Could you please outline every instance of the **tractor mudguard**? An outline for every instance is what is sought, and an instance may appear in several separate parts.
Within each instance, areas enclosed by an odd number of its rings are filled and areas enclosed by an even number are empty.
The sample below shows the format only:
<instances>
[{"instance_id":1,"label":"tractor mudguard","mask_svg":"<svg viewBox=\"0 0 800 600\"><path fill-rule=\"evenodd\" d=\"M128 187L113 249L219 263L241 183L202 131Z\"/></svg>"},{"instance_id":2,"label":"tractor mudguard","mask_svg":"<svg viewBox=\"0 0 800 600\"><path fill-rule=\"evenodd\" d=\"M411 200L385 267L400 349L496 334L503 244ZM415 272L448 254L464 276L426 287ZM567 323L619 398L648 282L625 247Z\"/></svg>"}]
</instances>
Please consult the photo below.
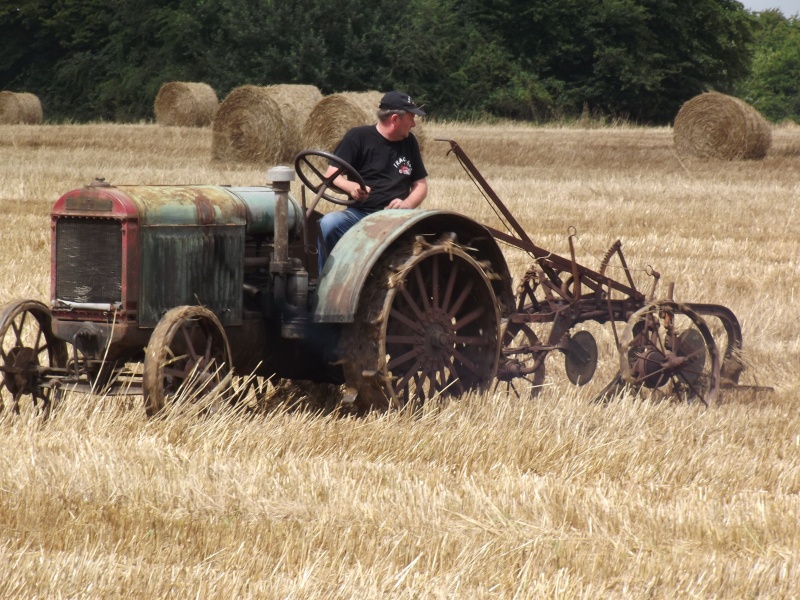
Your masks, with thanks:
<instances>
[{"instance_id":1,"label":"tractor mudguard","mask_svg":"<svg viewBox=\"0 0 800 600\"><path fill-rule=\"evenodd\" d=\"M377 212L366 217L349 230L337 244L326 261L316 294L311 297L312 321L318 323L353 323L363 286L376 263L400 238L422 235L426 241L433 243L444 233L453 232L457 235L456 243L473 251L476 261L490 261L493 273L492 284L503 315L513 308L512 281L506 261L497 243L489 231L480 224L458 213L439 210L412 210L394 209Z\"/></svg>"}]
</instances>

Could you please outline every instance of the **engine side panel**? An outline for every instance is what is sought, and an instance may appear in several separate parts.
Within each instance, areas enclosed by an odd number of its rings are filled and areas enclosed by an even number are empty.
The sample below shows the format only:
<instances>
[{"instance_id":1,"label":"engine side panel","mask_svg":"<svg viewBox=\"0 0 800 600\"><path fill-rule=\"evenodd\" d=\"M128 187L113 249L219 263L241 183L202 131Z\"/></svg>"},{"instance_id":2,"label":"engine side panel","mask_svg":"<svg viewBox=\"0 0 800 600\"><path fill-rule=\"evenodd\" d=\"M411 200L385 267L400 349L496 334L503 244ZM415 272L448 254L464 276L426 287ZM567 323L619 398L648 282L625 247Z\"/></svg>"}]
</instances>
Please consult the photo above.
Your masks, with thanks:
<instances>
[{"instance_id":1,"label":"engine side panel","mask_svg":"<svg viewBox=\"0 0 800 600\"><path fill-rule=\"evenodd\" d=\"M243 308L242 288L243 284L244 226L212 227L177 227L144 227L141 231L141 262L139 308L139 325L143 327L155 326L168 309L182 305L202 305L213 311L223 325L232 325L241 323Z\"/></svg>"}]
</instances>

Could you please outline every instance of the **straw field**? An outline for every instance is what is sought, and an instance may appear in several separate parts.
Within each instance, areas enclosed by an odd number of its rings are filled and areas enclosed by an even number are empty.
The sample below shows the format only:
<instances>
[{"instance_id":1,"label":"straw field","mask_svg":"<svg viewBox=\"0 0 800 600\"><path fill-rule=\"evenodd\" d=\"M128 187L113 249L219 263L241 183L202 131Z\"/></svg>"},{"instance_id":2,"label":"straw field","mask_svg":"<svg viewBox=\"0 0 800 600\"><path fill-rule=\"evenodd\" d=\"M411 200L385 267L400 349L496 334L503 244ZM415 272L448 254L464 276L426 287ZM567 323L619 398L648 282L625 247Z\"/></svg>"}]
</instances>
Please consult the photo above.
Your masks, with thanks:
<instances>
[{"instance_id":1,"label":"straw field","mask_svg":"<svg viewBox=\"0 0 800 600\"><path fill-rule=\"evenodd\" d=\"M202 418L177 411L148 422L140 400L69 395L50 421L0 414L0 598L141 598L792 598L800 591L800 265L797 258L800 235L800 127L775 129L769 154L761 161L730 162L678 157L670 128L536 128L513 124L481 125L426 123L429 138L456 138L538 244L566 256L568 226L576 227L578 259L591 268L618 237L640 287L648 286L647 264L675 283L676 300L727 304L739 317L743 328L749 382L776 386L772 395L728 394L713 408L618 399L603 407L589 401L614 366L608 332L597 332L601 353L598 381L577 389L568 384L556 356L548 364L547 387L532 401L498 390L427 408L423 415L392 414L355 419L280 410L249 416L229 412ZM2 299L49 297L49 209L59 195L101 176L114 183L262 185L263 167L211 161L211 129L161 128L155 125L0 126L0 288ZM431 192L425 206L454 209L493 224L495 218L442 143L430 141L426 153ZM508 251L512 272L525 273L525 256Z\"/></svg>"}]
</instances>

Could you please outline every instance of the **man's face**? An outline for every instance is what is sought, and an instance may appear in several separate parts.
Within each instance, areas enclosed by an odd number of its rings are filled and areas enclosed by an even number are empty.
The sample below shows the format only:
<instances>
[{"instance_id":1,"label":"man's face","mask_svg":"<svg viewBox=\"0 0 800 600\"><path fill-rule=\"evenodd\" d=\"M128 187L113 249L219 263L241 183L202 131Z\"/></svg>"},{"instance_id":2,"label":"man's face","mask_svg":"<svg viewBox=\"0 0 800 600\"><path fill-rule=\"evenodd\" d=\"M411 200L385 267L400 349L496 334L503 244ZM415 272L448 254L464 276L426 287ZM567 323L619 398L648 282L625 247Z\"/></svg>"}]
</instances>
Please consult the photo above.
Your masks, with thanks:
<instances>
[{"instance_id":1,"label":"man's face","mask_svg":"<svg viewBox=\"0 0 800 600\"><path fill-rule=\"evenodd\" d=\"M407 112L402 116L394 115L393 118L398 139L403 139L407 138L411 130L416 126L415 117L414 113Z\"/></svg>"}]
</instances>

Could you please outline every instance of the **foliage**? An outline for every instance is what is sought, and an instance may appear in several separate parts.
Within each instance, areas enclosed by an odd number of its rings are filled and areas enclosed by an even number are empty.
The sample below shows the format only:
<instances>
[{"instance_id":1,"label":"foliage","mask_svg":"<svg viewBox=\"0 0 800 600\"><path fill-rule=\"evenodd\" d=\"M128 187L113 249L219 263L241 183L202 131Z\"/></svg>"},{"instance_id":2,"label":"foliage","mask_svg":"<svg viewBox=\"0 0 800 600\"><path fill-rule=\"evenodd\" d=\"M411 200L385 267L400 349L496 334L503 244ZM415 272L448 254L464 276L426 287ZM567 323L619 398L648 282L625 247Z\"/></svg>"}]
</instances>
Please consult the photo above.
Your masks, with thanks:
<instances>
[{"instance_id":1,"label":"foliage","mask_svg":"<svg viewBox=\"0 0 800 600\"><path fill-rule=\"evenodd\" d=\"M759 13L752 73L742 84L740 90L741 97L756 108L766 117L774 121L789 120L800 122L800 20L796 17L786 18L778 11L772 10Z\"/></svg>"},{"instance_id":2,"label":"foliage","mask_svg":"<svg viewBox=\"0 0 800 600\"><path fill-rule=\"evenodd\" d=\"M151 117L153 100L161 83L174 80L205 81L222 97L234 87L245 84L299 83L316 85L324 92L400 88L427 102L431 114L447 118L489 115L519 119L542 120L560 116L577 117L586 105L595 113L659 124L671 120L682 102L705 89L729 90L748 74L754 18L735 0L566 0L411 0L401 11L393 2L366 0L162 0L14 0L0 8L0 88L37 92L50 119L105 119L125 121Z\"/></svg>"}]
</instances>

